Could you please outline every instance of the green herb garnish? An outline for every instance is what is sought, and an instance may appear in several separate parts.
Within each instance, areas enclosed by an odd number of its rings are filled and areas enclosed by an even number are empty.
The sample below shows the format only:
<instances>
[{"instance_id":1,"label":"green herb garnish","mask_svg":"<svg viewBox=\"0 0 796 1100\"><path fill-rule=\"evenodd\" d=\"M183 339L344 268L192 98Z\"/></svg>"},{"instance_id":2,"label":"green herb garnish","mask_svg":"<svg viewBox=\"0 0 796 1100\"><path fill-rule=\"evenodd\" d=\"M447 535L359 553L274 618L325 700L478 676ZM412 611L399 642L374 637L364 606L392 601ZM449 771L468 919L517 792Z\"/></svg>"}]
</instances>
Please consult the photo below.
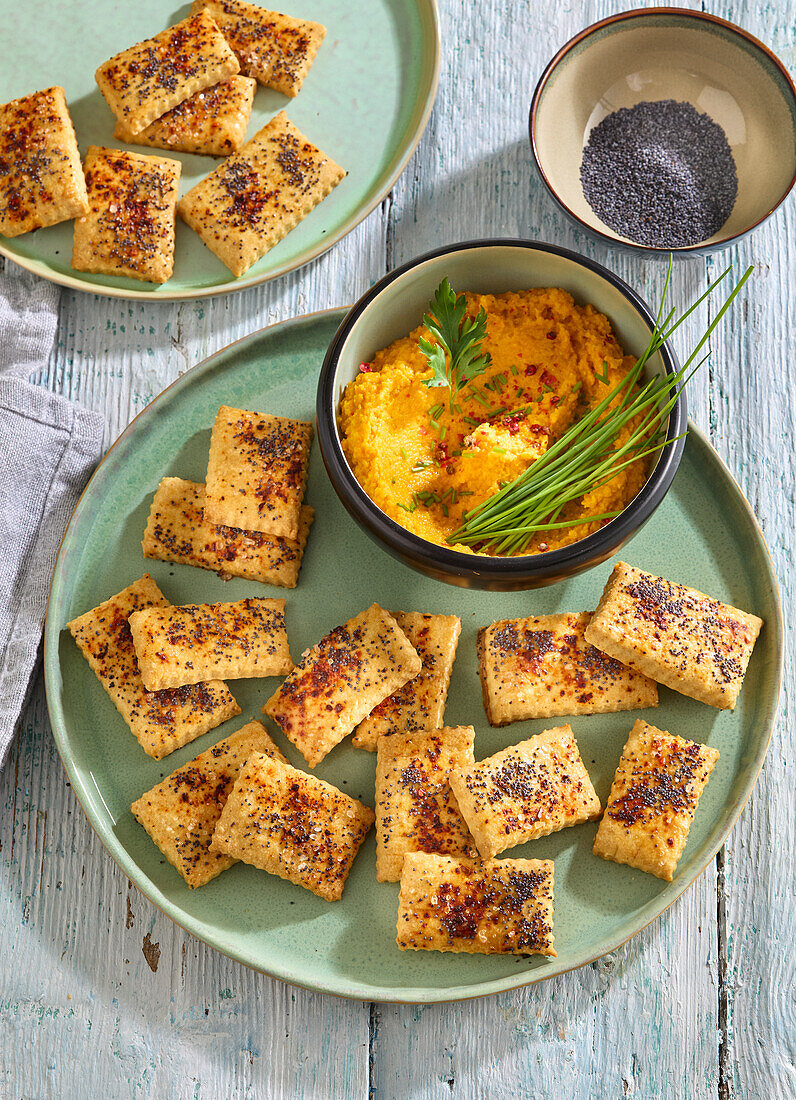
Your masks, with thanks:
<instances>
[{"instance_id":1,"label":"green herb garnish","mask_svg":"<svg viewBox=\"0 0 796 1100\"><path fill-rule=\"evenodd\" d=\"M486 335L486 316L483 306L474 320L467 316L465 295L455 295L447 276L439 286L423 320L435 343L421 337L418 346L432 368L434 375L423 384L432 387L447 386L450 410L452 414L454 399L461 389L485 371L491 362L489 354L481 351L481 344Z\"/></svg>"},{"instance_id":2,"label":"green herb garnish","mask_svg":"<svg viewBox=\"0 0 796 1100\"><path fill-rule=\"evenodd\" d=\"M656 453L676 441L666 439L668 419L677 398L710 353L692 365L753 270L748 268L715 315L681 369L672 375L654 375L645 383L641 376L648 361L732 270L727 268L690 307L679 316L674 308L664 314L672 267L671 257L658 315L648 344L629 373L591 410L573 424L563 436L514 480L464 515L464 524L447 538L448 544L461 543L501 555L521 553L529 544L535 532L612 519L617 513L612 512L572 520L560 519L566 505L603 486L631 464ZM620 435L633 421L637 421L626 440L620 444ZM607 385L607 367L604 363L601 380Z\"/></svg>"}]
</instances>

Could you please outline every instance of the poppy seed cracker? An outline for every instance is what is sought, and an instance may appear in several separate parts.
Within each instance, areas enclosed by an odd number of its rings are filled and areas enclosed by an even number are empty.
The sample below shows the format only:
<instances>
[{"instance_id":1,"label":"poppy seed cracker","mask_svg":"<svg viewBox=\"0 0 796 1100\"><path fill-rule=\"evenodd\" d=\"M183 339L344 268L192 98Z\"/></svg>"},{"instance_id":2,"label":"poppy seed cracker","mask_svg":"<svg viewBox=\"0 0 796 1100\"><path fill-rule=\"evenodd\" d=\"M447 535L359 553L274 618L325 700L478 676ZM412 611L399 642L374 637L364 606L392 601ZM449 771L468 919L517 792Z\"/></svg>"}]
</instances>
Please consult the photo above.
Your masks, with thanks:
<instances>
[{"instance_id":1,"label":"poppy seed cracker","mask_svg":"<svg viewBox=\"0 0 796 1100\"><path fill-rule=\"evenodd\" d=\"M460 810L483 858L488 859L511 847L600 817L601 806L582 760L571 727L566 725L549 730L503 750L468 768L457 768L452 771L450 782Z\"/></svg>"},{"instance_id":2,"label":"poppy seed cracker","mask_svg":"<svg viewBox=\"0 0 796 1100\"><path fill-rule=\"evenodd\" d=\"M206 13L200 12L188 17L151 38L136 44L114 56L97 69L95 78L101 92L116 117L131 135L140 133L155 120L194 94L240 72L240 65L216 24Z\"/></svg>"},{"instance_id":3,"label":"poppy seed cracker","mask_svg":"<svg viewBox=\"0 0 796 1100\"><path fill-rule=\"evenodd\" d=\"M285 600L252 597L235 602L147 608L131 615L129 622L141 674L148 691L195 683L211 676L228 678L263 677L283 675L292 668L285 625Z\"/></svg>"},{"instance_id":4,"label":"poppy seed cracker","mask_svg":"<svg viewBox=\"0 0 796 1100\"><path fill-rule=\"evenodd\" d=\"M476 851L449 784L450 771L455 767L467 767L473 764L474 728L468 727L446 727L420 732L395 733L388 737L379 737L376 773L377 880L382 882L399 881L405 854L416 851L461 856L476 856Z\"/></svg>"},{"instance_id":5,"label":"poppy seed cracker","mask_svg":"<svg viewBox=\"0 0 796 1100\"><path fill-rule=\"evenodd\" d=\"M216 416L211 435L205 491L204 513L208 522L250 531L259 531L284 538L297 539L300 525L300 510L304 494L313 430L312 423L221 406Z\"/></svg>"},{"instance_id":6,"label":"poppy seed cracker","mask_svg":"<svg viewBox=\"0 0 796 1100\"><path fill-rule=\"evenodd\" d=\"M603 713L657 706L658 696L656 683L585 641L584 632L591 618L591 612L558 614L495 622L478 633L478 663L485 709L491 726L502 726L515 721L573 715Z\"/></svg>"},{"instance_id":7,"label":"poppy seed cracker","mask_svg":"<svg viewBox=\"0 0 796 1100\"><path fill-rule=\"evenodd\" d=\"M691 742L638 720L633 726L615 774L604 815L597 832L593 847L594 854L610 861L629 865L668 881L672 880L678 862L684 850L699 799L719 757L717 749Z\"/></svg>"},{"instance_id":8,"label":"poppy seed cracker","mask_svg":"<svg viewBox=\"0 0 796 1100\"><path fill-rule=\"evenodd\" d=\"M375 819L372 809L327 783L254 751L239 775L223 809L209 849L228 855L299 885L328 901L340 900L355 855Z\"/></svg>"},{"instance_id":9,"label":"poppy seed cracker","mask_svg":"<svg viewBox=\"0 0 796 1100\"><path fill-rule=\"evenodd\" d=\"M0 234L10 238L38 228L53 225L86 213L89 207L84 176L73 126L62 87L55 86L0 105Z\"/></svg>"},{"instance_id":10,"label":"poppy seed cracker","mask_svg":"<svg viewBox=\"0 0 796 1100\"><path fill-rule=\"evenodd\" d=\"M241 769L254 750L287 764L260 721L251 721L237 732L196 757L139 798L131 806L131 812L163 854L192 888L204 885L234 863L234 858L208 850L212 835L230 791Z\"/></svg>"},{"instance_id":11,"label":"poppy seed cracker","mask_svg":"<svg viewBox=\"0 0 796 1100\"><path fill-rule=\"evenodd\" d=\"M150 575L146 574L130 586L67 624L80 649L119 712L147 754L156 759L160 759L240 713L240 708L224 683L216 680L173 689L150 692L145 690L136 657L128 619L137 610L153 607L169 607L168 602Z\"/></svg>"},{"instance_id":12,"label":"poppy seed cracker","mask_svg":"<svg viewBox=\"0 0 796 1100\"><path fill-rule=\"evenodd\" d=\"M239 151L226 159L208 176L185 194L178 204L178 212L185 222L198 233L205 244L235 276L241 276L308 215L345 178L346 172L304 136L287 118L284 112L280 112Z\"/></svg>"},{"instance_id":13,"label":"poppy seed cracker","mask_svg":"<svg viewBox=\"0 0 796 1100\"><path fill-rule=\"evenodd\" d=\"M410 852L405 858L401 878L396 941L400 949L489 954L540 954L554 958L553 915L554 864L549 860L508 859L482 861Z\"/></svg>"},{"instance_id":14,"label":"poppy seed cracker","mask_svg":"<svg viewBox=\"0 0 796 1100\"><path fill-rule=\"evenodd\" d=\"M596 611L585 632L586 639L599 649L672 689L719 709L734 709L757 637L764 621L752 614L722 603L695 589L660 578L619 561L612 571Z\"/></svg>"},{"instance_id":15,"label":"poppy seed cracker","mask_svg":"<svg viewBox=\"0 0 796 1100\"><path fill-rule=\"evenodd\" d=\"M370 608L333 630L304 654L301 660L262 709L275 721L312 767L321 761L376 705L417 674L422 666L420 658L393 618L374 603Z\"/></svg>"}]
</instances>

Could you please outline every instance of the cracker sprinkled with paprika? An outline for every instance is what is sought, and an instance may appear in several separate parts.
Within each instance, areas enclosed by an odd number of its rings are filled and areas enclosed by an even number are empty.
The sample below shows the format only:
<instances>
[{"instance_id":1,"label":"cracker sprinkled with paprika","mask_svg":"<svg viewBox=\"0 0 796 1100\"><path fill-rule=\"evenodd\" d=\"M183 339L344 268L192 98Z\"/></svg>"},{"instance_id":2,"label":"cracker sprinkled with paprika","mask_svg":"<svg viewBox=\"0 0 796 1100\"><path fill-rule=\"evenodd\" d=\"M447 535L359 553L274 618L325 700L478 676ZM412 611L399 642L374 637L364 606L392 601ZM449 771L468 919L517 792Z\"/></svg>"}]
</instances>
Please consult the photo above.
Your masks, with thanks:
<instances>
[{"instance_id":1,"label":"cracker sprinkled with paprika","mask_svg":"<svg viewBox=\"0 0 796 1100\"><path fill-rule=\"evenodd\" d=\"M377 879L382 882L399 881L406 853L415 851L453 855L477 856L477 852L449 785L451 768L472 766L474 762L473 748L474 730L472 726L460 727L445 727L424 732L398 733L378 739L376 779Z\"/></svg>"},{"instance_id":2,"label":"cracker sprinkled with paprika","mask_svg":"<svg viewBox=\"0 0 796 1100\"><path fill-rule=\"evenodd\" d=\"M163 854L192 888L203 886L235 862L232 857L209 850L210 840L230 791L241 769L252 752L257 751L287 764L285 758L274 744L261 722L252 720L240 730L198 756L144 794L131 805L131 811Z\"/></svg>"},{"instance_id":3,"label":"cracker sprinkled with paprika","mask_svg":"<svg viewBox=\"0 0 796 1100\"><path fill-rule=\"evenodd\" d=\"M178 213L235 276L241 276L311 212L345 177L346 172L311 142L280 112L237 153L230 156L209 175L185 194L178 204Z\"/></svg>"},{"instance_id":4,"label":"cracker sprinkled with paprika","mask_svg":"<svg viewBox=\"0 0 796 1100\"><path fill-rule=\"evenodd\" d=\"M462 814L483 858L488 859L508 848L599 817L601 806L581 758L570 725L564 725L542 733L501 751L471 767L454 769L451 774L450 783Z\"/></svg>"},{"instance_id":5,"label":"cracker sprinkled with paprika","mask_svg":"<svg viewBox=\"0 0 796 1100\"><path fill-rule=\"evenodd\" d=\"M591 612L557 614L496 622L480 631L478 637L478 660L484 705L490 725L502 726L515 721L571 715L603 713L657 706L658 696L656 683L585 642L584 632L591 618Z\"/></svg>"},{"instance_id":6,"label":"cracker sprinkled with paprika","mask_svg":"<svg viewBox=\"0 0 796 1100\"><path fill-rule=\"evenodd\" d=\"M593 847L594 854L607 860L632 866L671 882L685 846L700 796L719 757L717 749L688 741L637 719L632 729L615 774L604 815L597 832Z\"/></svg>"},{"instance_id":7,"label":"cracker sprinkled with paprika","mask_svg":"<svg viewBox=\"0 0 796 1100\"><path fill-rule=\"evenodd\" d=\"M394 618L421 658L422 666L420 673L377 706L358 726L353 738L353 745L375 752L379 736L404 732L408 733L436 729L442 725L449 684L461 627L461 619L452 615L435 615L412 612L392 612Z\"/></svg>"},{"instance_id":8,"label":"cracker sprinkled with paprika","mask_svg":"<svg viewBox=\"0 0 796 1100\"><path fill-rule=\"evenodd\" d=\"M218 680L167 690L149 692L144 689L127 618L135 611L152 607L169 607L168 601L148 573L129 587L67 624L80 649L119 712L147 754L156 759L160 759L240 713L240 708L224 683Z\"/></svg>"},{"instance_id":9,"label":"cracker sprinkled with paprika","mask_svg":"<svg viewBox=\"0 0 796 1100\"><path fill-rule=\"evenodd\" d=\"M136 654L145 686L150 691L194 683L212 676L222 676L226 678L263 677L283 675L292 669L285 623L285 600L251 597L236 602L148 608L134 613L129 620Z\"/></svg>"},{"instance_id":10,"label":"cracker sprinkled with paprika","mask_svg":"<svg viewBox=\"0 0 796 1100\"><path fill-rule=\"evenodd\" d=\"M72 266L75 270L128 277L160 284L168 280L173 272L175 211L181 165L174 160L129 152L90 146L86 155L85 170L89 210L75 222Z\"/></svg>"},{"instance_id":11,"label":"cracker sprinkled with paprika","mask_svg":"<svg viewBox=\"0 0 796 1100\"><path fill-rule=\"evenodd\" d=\"M84 177L73 126L62 87L55 86L0 105L0 234L10 237L76 217L89 211Z\"/></svg>"},{"instance_id":12,"label":"cracker sprinkled with paprika","mask_svg":"<svg viewBox=\"0 0 796 1100\"><path fill-rule=\"evenodd\" d=\"M303 499L313 431L312 423L221 406L212 429L205 494L205 516L209 522L250 531L259 531L296 541L299 533L301 504Z\"/></svg>"},{"instance_id":13,"label":"cracker sprinkled with paprika","mask_svg":"<svg viewBox=\"0 0 796 1100\"><path fill-rule=\"evenodd\" d=\"M401 880L396 944L402 949L489 954L540 954L555 958L553 930L553 896L554 866L551 860L514 859L481 861L410 852L405 858Z\"/></svg>"},{"instance_id":14,"label":"cracker sprinkled with paprika","mask_svg":"<svg viewBox=\"0 0 796 1100\"><path fill-rule=\"evenodd\" d=\"M327 783L254 751L241 772L225 805L211 842L211 850L236 858L304 887L327 901L339 900L355 856L374 820L372 809Z\"/></svg>"},{"instance_id":15,"label":"cracker sprinkled with paprika","mask_svg":"<svg viewBox=\"0 0 796 1100\"><path fill-rule=\"evenodd\" d=\"M421 659L390 614L374 603L370 608L333 630L304 654L303 658L263 708L304 756L310 767L314 767L379 703L418 673L421 667Z\"/></svg>"},{"instance_id":16,"label":"cracker sprinkled with paprika","mask_svg":"<svg viewBox=\"0 0 796 1100\"><path fill-rule=\"evenodd\" d=\"M152 37L134 45L114 56L97 69L95 78L101 92L114 114L131 136L140 133L155 120L194 94L240 72L240 65L215 22L205 12L199 12Z\"/></svg>"},{"instance_id":17,"label":"cracker sprinkled with paprika","mask_svg":"<svg viewBox=\"0 0 796 1100\"><path fill-rule=\"evenodd\" d=\"M167 476L161 482L154 496L142 544L145 557L195 566L217 572L222 577L236 576L290 589L296 586L314 510L306 505L301 507L298 539L294 540L209 523L204 516L205 488L203 484Z\"/></svg>"},{"instance_id":18,"label":"cracker sprinkled with paprika","mask_svg":"<svg viewBox=\"0 0 796 1100\"><path fill-rule=\"evenodd\" d=\"M759 617L718 601L695 589L660 578L622 562L617 562L607 583L597 609L585 632L586 639L604 652L674 690L720 709L734 709L754 645L763 623Z\"/></svg>"},{"instance_id":19,"label":"cracker sprinkled with paprika","mask_svg":"<svg viewBox=\"0 0 796 1100\"><path fill-rule=\"evenodd\" d=\"M225 156L237 151L243 146L251 112L256 82L248 77L237 75L196 93L167 112L137 134L132 134L122 121L117 121L113 138L129 143L200 155Z\"/></svg>"},{"instance_id":20,"label":"cracker sprinkled with paprika","mask_svg":"<svg viewBox=\"0 0 796 1100\"><path fill-rule=\"evenodd\" d=\"M214 19L238 58L242 72L257 79L260 83L293 98L297 95L327 31L322 24L298 19L240 0L194 0L191 8L192 14L203 10Z\"/></svg>"}]
</instances>

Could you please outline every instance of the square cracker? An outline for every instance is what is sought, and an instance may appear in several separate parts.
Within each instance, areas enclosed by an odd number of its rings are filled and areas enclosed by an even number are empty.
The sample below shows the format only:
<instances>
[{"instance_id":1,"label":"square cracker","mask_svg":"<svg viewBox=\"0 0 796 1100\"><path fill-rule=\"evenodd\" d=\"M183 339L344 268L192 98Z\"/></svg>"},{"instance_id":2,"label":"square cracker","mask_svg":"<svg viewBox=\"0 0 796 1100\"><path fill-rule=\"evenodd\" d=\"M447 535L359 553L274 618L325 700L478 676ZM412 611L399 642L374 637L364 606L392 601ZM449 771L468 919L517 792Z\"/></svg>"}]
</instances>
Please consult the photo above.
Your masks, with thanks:
<instances>
[{"instance_id":1,"label":"square cracker","mask_svg":"<svg viewBox=\"0 0 796 1100\"><path fill-rule=\"evenodd\" d=\"M375 752L379 737L400 732L418 732L437 728L442 725L449 684L461 627L460 618L452 615L435 615L412 612L392 612L394 618L421 658L422 666L420 673L377 706L359 725L353 737L353 745Z\"/></svg>"},{"instance_id":2,"label":"square cracker","mask_svg":"<svg viewBox=\"0 0 796 1100\"><path fill-rule=\"evenodd\" d=\"M491 726L502 726L515 721L571 715L603 713L658 706L657 685L641 673L633 670L588 643L583 636L592 614L590 612L557 614L496 622L479 631L477 647L479 670L485 709Z\"/></svg>"},{"instance_id":3,"label":"square cracker","mask_svg":"<svg viewBox=\"0 0 796 1100\"><path fill-rule=\"evenodd\" d=\"M719 757L717 749L694 743L637 720L632 729L615 774L604 815L597 832L593 847L594 854L607 860L629 865L668 881L672 880L678 862L684 849L700 796Z\"/></svg>"},{"instance_id":4,"label":"square cracker","mask_svg":"<svg viewBox=\"0 0 796 1100\"><path fill-rule=\"evenodd\" d=\"M399 881L406 852L420 852L470 856L477 855L469 832L460 813L449 784L451 768L473 766L474 728L468 727L445 727L424 732L397 733L379 738L376 774L377 879L382 882Z\"/></svg>"},{"instance_id":5,"label":"square cracker","mask_svg":"<svg viewBox=\"0 0 796 1100\"><path fill-rule=\"evenodd\" d=\"M313 428L309 422L221 406L216 416L211 435L205 494L205 516L209 522L250 531L258 531L293 540L298 538L301 505L305 488Z\"/></svg>"},{"instance_id":6,"label":"square cracker","mask_svg":"<svg viewBox=\"0 0 796 1100\"><path fill-rule=\"evenodd\" d=\"M298 540L284 539L262 533L211 524L204 517L205 488L203 484L166 476L155 491L142 544L144 557L184 564L216 571L221 577L238 576L268 584L289 588L296 586L309 531L314 515L313 508L302 505Z\"/></svg>"},{"instance_id":7,"label":"square cracker","mask_svg":"<svg viewBox=\"0 0 796 1100\"><path fill-rule=\"evenodd\" d=\"M119 141L198 155L226 156L244 146L256 85L254 80L244 76L236 75L198 92L183 101L136 134L131 133L123 121L117 121L113 137Z\"/></svg>"},{"instance_id":8,"label":"square cracker","mask_svg":"<svg viewBox=\"0 0 796 1100\"><path fill-rule=\"evenodd\" d=\"M188 17L151 38L136 44L109 59L96 70L95 78L101 92L116 117L132 135L140 133L155 120L194 94L240 72L240 65L221 32L210 16L202 11Z\"/></svg>"},{"instance_id":9,"label":"square cracker","mask_svg":"<svg viewBox=\"0 0 796 1100\"><path fill-rule=\"evenodd\" d=\"M72 266L75 270L128 277L160 284L168 280L173 272L175 211L181 165L174 160L129 152L90 146L86 154L85 169L89 208L75 223Z\"/></svg>"},{"instance_id":10,"label":"square cracker","mask_svg":"<svg viewBox=\"0 0 796 1100\"><path fill-rule=\"evenodd\" d=\"M209 850L210 840L230 791L242 767L254 750L287 764L260 721L251 721L237 732L196 757L139 798L131 806L131 811L163 854L192 888L204 885L234 863L233 858Z\"/></svg>"},{"instance_id":11,"label":"square cracker","mask_svg":"<svg viewBox=\"0 0 796 1100\"><path fill-rule=\"evenodd\" d=\"M292 669L285 623L285 600L251 597L236 602L148 608L134 613L129 620L135 650L145 687L150 690L195 683L211 676L228 678L263 677L283 675Z\"/></svg>"},{"instance_id":12,"label":"square cracker","mask_svg":"<svg viewBox=\"0 0 796 1100\"><path fill-rule=\"evenodd\" d=\"M375 817L371 809L323 781L254 751L241 772L225 805L211 841L211 850L231 856L304 887L327 901L339 900L354 858Z\"/></svg>"},{"instance_id":13,"label":"square cracker","mask_svg":"<svg viewBox=\"0 0 796 1100\"><path fill-rule=\"evenodd\" d=\"M287 118L284 112L280 112L237 153L233 154L183 196L178 205L178 212L185 222L198 233L208 248L237 276L242 275L312 211L346 175L346 171L308 140Z\"/></svg>"},{"instance_id":14,"label":"square cracker","mask_svg":"<svg viewBox=\"0 0 796 1100\"><path fill-rule=\"evenodd\" d=\"M644 572L623 562L617 562L607 583L597 609L585 633L586 639L599 649L674 690L720 709L734 709L752 651L763 622L759 617L717 601L699 591Z\"/></svg>"},{"instance_id":15,"label":"square cracker","mask_svg":"<svg viewBox=\"0 0 796 1100\"><path fill-rule=\"evenodd\" d=\"M483 858L488 859L508 848L599 817L601 806L582 760L570 725L563 725L506 748L471 767L453 769L450 782L460 810Z\"/></svg>"},{"instance_id":16,"label":"square cracker","mask_svg":"<svg viewBox=\"0 0 796 1100\"><path fill-rule=\"evenodd\" d=\"M491 954L502 953L555 955L553 932L553 900L554 866L551 860L512 859L482 861L411 852L405 857L401 879L396 943L402 949Z\"/></svg>"},{"instance_id":17,"label":"square cracker","mask_svg":"<svg viewBox=\"0 0 796 1100\"><path fill-rule=\"evenodd\" d=\"M0 105L0 234L10 238L38 228L55 224L86 213L89 207L84 177L73 126L62 87L55 86Z\"/></svg>"},{"instance_id":18,"label":"square cracker","mask_svg":"<svg viewBox=\"0 0 796 1100\"><path fill-rule=\"evenodd\" d=\"M255 78L262 84L293 98L297 95L327 31L322 24L298 19L240 0L194 0L191 12L205 11L214 19L238 58L242 71Z\"/></svg>"},{"instance_id":19,"label":"square cracker","mask_svg":"<svg viewBox=\"0 0 796 1100\"><path fill-rule=\"evenodd\" d=\"M168 602L150 575L146 574L129 587L67 624L80 649L119 712L147 754L158 760L240 713L240 708L224 683L216 680L171 690L148 692L144 688L135 653L128 618L135 611L152 607L169 607Z\"/></svg>"},{"instance_id":20,"label":"square cracker","mask_svg":"<svg viewBox=\"0 0 796 1100\"><path fill-rule=\"evenodd\" d=\"M374 603L370 608L333 630L304 654L300 662L262 709L273 719L313 767L363 719L376 705L418 673L421 667L420 658L391 615Z\"/></svg>"}]
</instances>

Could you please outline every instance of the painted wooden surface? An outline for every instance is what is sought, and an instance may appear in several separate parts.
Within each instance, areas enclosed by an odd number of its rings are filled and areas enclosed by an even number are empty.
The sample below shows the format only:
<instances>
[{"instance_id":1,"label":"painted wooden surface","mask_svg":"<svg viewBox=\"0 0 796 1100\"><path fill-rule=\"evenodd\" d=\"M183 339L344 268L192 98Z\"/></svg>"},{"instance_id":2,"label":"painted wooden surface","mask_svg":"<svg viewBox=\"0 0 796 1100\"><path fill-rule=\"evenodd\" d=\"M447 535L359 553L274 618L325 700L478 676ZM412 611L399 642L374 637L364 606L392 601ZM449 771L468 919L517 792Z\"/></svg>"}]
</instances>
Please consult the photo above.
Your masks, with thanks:
<instances>
[{"instance_id":1,"label":"painted wooden surface","mask_svg":"<svg viewBox=\"0 0 796 1100\"><path fill-rule=\"evenodd\" d=\"M41 683L33 692L16 749L0 781L0 1098L216 1098L495 1097L785 1098L795 1095L794 921L793 654L790 650L781 715L759 783L722 854L667 914L611 957L547 983L490 999L434 1008L366 1005L287 988L218 955L174 926L129 885L96 840L66 781L50 735ZM167 383L214 350L264 324L353 300L387 269L439 243L489 235L534 237L566 245L606 263L652 301L662 289L662 264L611 253L565 224L533 176L527 137L527 102L540 71L558 47L582 26L627 6L605 0L496 0L476 7L467 0L442 0L443 64L439 96L427 133L390 198L332 252L302 271L247 293L185 304L136 305L64 291L57 346L42 383L104 413L107 444ZM796 433L796 209L792 200L778 216L726 258L756 267L745 304L714 342L712 365L692 384L691 409L748 495L772 548L787 614L793 610L796 527L794 437ZM709 9L749 28L796 68L796 1L713 3ZM675 270L674 291L681 300L701 290L721 259L682 262Z\"/></svg>"}]
</instances>

